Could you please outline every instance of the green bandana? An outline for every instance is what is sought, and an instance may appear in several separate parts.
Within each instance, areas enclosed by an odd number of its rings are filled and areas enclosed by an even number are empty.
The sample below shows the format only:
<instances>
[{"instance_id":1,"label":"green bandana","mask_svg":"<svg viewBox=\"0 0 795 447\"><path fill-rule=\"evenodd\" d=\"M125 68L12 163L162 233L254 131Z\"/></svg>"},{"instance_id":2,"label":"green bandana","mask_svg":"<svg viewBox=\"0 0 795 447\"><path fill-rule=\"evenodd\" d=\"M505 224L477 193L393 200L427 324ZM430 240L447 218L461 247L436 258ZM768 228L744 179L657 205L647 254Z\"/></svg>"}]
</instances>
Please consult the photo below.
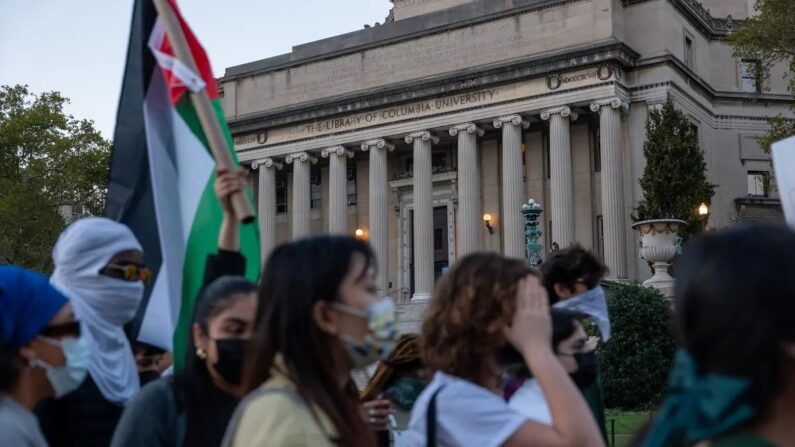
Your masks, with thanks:
<instances>
[{"instance_id":1,"label":"green bandana","mask_svg":"<svg viewBox=\"0 0 795 447\"><path fill-rule=\"evenodd\" d=\"M677 353L669 381L669 393L653 426L642 445L644 447L660 447L683 444L692 445L698 442L714 438L734 428L754 416L754 409L743 401L751 383L748 379L715 374L699 375L692 357L681 348Z\"/></svg>"},{"instance_id":2,"label":"green bandana","mask_svg":"<svg viewBox=\"0 0 795 447\"><path fill-rule=\"evenodd\" d=\"M411 411L417 398L426 386L424 382L418 379L410 377L401 377L392 382L391 386L386 389L385 394L388 399L401 409L405 411Z\"/></svg>"}]
</instances>

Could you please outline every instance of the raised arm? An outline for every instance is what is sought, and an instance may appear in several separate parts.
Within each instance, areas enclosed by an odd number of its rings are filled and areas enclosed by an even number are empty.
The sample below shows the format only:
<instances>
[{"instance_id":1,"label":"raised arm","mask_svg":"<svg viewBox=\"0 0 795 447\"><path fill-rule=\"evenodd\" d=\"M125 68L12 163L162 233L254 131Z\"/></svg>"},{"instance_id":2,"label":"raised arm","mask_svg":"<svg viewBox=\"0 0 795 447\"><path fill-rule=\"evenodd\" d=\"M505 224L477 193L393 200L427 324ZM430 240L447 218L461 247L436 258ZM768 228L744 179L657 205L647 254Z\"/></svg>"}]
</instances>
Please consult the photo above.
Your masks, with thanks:
<instances>
[{"instance_id":1,"label":"raised arm","mask_svg":"<svg viewBox=\"0 0 795 447\"><path fill-rule=\"evenodd\" d=\"M516 447L530 445L559 446L604 446L603 441L590 409L580 393L554 354L551 347L551 319L547 294L537 277L526 277L520 286L517 301L517 309L512 326L505 331L507 339L521 352L534 378L538 381L549 404L553 420L552 427L532 422L525 423L505 442L504 447Z\"/></svg>"}]
</instances>

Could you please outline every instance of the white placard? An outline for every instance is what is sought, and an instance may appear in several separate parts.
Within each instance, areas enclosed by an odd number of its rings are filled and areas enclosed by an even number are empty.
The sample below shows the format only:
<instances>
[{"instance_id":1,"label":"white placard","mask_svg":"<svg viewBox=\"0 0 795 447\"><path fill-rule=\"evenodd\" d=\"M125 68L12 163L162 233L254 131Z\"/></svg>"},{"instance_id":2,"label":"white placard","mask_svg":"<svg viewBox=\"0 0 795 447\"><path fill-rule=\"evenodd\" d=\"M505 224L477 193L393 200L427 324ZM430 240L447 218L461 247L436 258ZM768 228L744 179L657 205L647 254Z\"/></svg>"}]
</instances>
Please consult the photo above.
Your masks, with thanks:
<instances>
[{"instance_id":1,"label":"white placard","mask_svg":"<svg viewBox=\"0 0 795 447\"><path fill-rule=\"evenodd\" d=\"M782 205L788 225L795 230L795 136L778 142L772 145L772 154L777 183Z\"/></svg>"}]
</instances>

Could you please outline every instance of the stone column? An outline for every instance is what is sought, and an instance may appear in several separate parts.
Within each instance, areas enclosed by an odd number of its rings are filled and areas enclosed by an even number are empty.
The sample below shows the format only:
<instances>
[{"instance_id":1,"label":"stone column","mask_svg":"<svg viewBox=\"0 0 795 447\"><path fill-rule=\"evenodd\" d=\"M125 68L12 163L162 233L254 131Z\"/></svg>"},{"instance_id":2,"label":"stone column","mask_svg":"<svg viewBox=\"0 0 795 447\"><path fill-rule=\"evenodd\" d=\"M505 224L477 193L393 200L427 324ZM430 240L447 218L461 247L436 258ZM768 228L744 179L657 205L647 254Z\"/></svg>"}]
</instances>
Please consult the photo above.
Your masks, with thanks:
<instances>
[{"instance_id":1,"label":"stone column","mask_svg":"<svg viewBox=\"0 0 795 447\"><path fill-rule=\"evenodd\" d=\"M263 264L275 246L275 234L276 224L275 220L276 212L276 170L281 169L283 165L270 158L266 158L252 162L252 169L259 171L258 190L259 201L258 204L258 216L260 228L260 235L261 255Z\"/></svg>"},{"instance_id":2,"label":"stone column","mask_svg":"<svg viewBox=\"0 0 795 447\"><path fill-rule=\"evenodd\" d=\"M483 136L484 131L473 123L464 123L450 127L449 132L451 136L458 136L458 177L456 182L458 189L458 215L460 246L459 258L479 250L481 233L480 177L478 165L478 159L477 136Z\"/></svg>"},{"instance_id":3,"label":"stone column","mask_svg":"<svg viewBox=\"0 0 795 447\"><path fill-rule=\"evenodd\" d=\"M628 103L617 97L594 101L590 106L591 111L600 113L600 146L602 167L601 174L602 209L604 229L604 260L610 271L610 278L627 278L626 231L626 211L624 203L621 114L629 109Z\"/></svg>"},{"instance_id":4,"label":"stone column","mask_svg":"<svg viewBox=\"0 0 795 447\"><path fill-rule=\"evenodd\" d=\"M494 122L494 128L502 128L502 219L504 255L515 258L525 258L524 220L521 213L521 208L524 202L524 190L522 166L522 129L526 129L530 124L519 115L515 114L497 118Z\"/></svg>"},{"instance_id":5,"label":"stone column","mask_svg":"<svg viewBox=\"0 0 795 447\"><path fill-rule=\"evenodd\" d=\"M433 266L434 256L433 239L432 162L431 145L438 142L438 138L434 136L426 129L409 134L405 138L406 143L413 144L413 183L414 217L413 236L414 244L414 278L415 292L411 301L422 301L430 299L434 283L434 273Z\"/></svg>"},{"instance_id":6,"label":"stone column","mask_svg":"<svg viewBox=\"0 0 795 447\"><path fill-rule=\"evenodd\" d=\"M347 194L346 190L347 178L347 159L353 157L354 153L342 146L336 146L322 150L322 157L330 159L329 205L329 227L328 232L331 234L347 234Z\"/></svg>"},{"instance_id":7,"label":"stone column","mask_svg":"<svg viewBox=\"0 0 795 447\"><path fill-rule=\"evenodd\" d=\"M570 128L570 121L576 120L578 116L567 105L544 110L540 113L542 120L550 120L550 164L551 176L550 195L551 203L549 207L552 223L552 241L558 243L561 248L565 248L575 241L574 217L573 181Z\"/></svg>"},{"instance_id":8,"label":"stone column","mask_svg":"<svg viewBox=\"0 0 795 447\"><path fill-rule=\"evenodd\" d=\"M288 155L285 160L287 164L293 164L292 221L292 239L297 240L310 234L310 170L311 164L317 163L317 159L306 152L301 152Z\"/></svg>"},{"instance_id":9,"label":"stone column","mask_svg":"<svg viewBox=\"0 0 795 447\"><path fill-rule=\"evenodd\" d=\"M388 192L387 173L387 152L394 150L394 145L388 143L383 139L374 139L363 142L361 146L363 151L369 151L369 239L378 263L377 285L381 295L389 295L389 268L388 219L387 196Z\"/></svg>"}]
</instances>

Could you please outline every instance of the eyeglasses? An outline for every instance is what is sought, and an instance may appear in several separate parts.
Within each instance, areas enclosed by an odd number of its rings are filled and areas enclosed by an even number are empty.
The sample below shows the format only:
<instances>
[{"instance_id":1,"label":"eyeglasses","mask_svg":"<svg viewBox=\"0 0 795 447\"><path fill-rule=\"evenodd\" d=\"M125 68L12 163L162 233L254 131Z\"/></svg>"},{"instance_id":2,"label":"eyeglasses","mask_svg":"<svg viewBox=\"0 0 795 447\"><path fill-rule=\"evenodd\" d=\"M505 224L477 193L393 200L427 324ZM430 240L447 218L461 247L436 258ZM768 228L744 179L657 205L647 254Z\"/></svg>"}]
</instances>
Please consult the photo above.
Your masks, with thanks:
<instances>
[{"instance_id":1,"label":"eyeglasses","mask_svg":"<svg viewBox=\"0 0 795 447\"><path fill-rule=\"evenodd\" d=\"M46 326L40 331L39 335L52 339L58 339L71 336L72 337L79 337L81 333L80 323L77 321L55 325L50 325Z\"/></svg>"},{"instance_id":2,"label":"eyeglasses","mask_svg":"<svg viewBox=\"0 0 795 447\"><path fill-rule=\"evenodd\" d=\"M122 275L118 278L128 281L140 281L146 283L151 279L152 273L150 269L146 267L134 264L120 265L109 264L105 268L106 270L118 272Z\"/></svg>"}]
</instances>

